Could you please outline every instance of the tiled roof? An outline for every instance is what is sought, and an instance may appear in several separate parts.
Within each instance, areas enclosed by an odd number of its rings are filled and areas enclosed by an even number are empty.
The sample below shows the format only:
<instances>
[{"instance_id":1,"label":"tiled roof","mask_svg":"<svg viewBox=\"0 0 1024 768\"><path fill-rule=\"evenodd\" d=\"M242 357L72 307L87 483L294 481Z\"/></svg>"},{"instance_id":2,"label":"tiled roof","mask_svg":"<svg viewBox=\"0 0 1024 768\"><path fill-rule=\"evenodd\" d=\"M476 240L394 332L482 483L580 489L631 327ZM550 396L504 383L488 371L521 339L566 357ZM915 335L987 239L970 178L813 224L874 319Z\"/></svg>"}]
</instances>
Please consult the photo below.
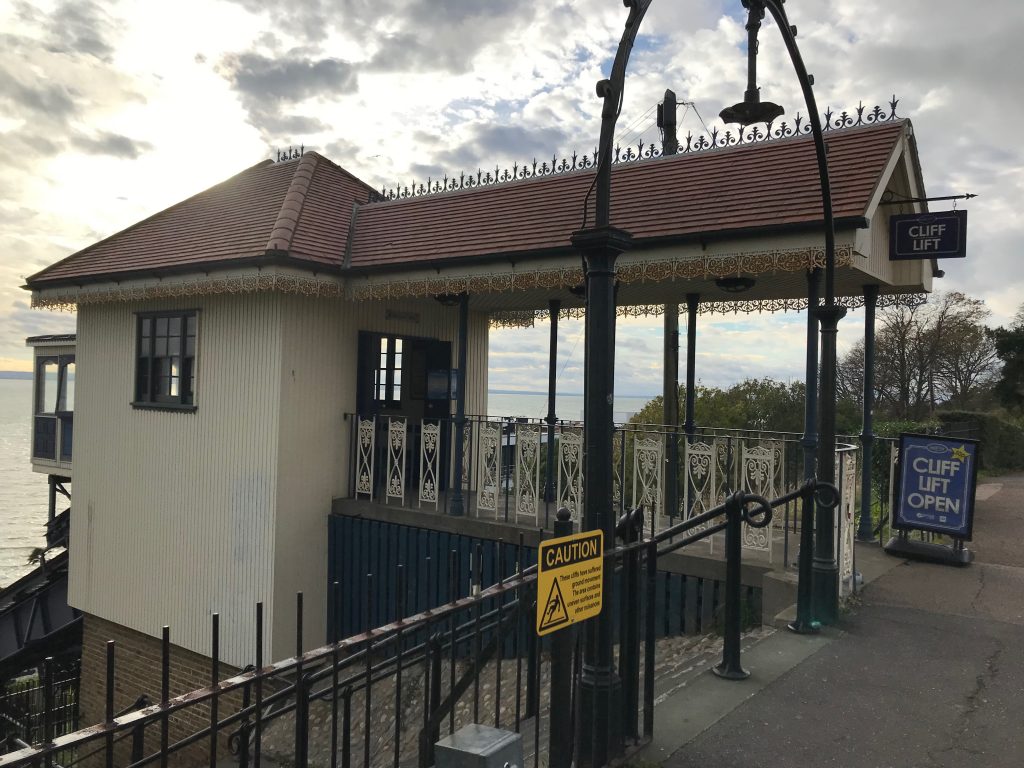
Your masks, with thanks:
<instances>
[{"instance_id":1,"label":"tiled roof","mask_svg":"<svg viewBox=\"0 0 1024 768\"><path fill-rule=\"evenodd\" d=\"M805 137L615 165L612 174L612 222L643 242L699 235L712 236L822 220L819 178L812 137ZM350 266L367 268L498 254L534 253L569 248L569 235L583 225L583 202L595 175L592 170L362 206L358 211ZM833 132L826 135L835 217L864 217L871 198L904 129L903 120L881 125ZM589 224L593 224L593 196Z\"/></svg>"},{"instance_id":2,"label":"tiled roof","mask_svg":"<svg viewBox=\"0 0 1024 768\"><path fill-rule=\"evenodd\" d=\"M344 254L354 201L364 202L376 192L325 157L309 151L297 160L274 163L266 160L225 181L74 254L27 279L30 287L99 279L126 274L177 271L196 271L261 257L286 258L293 263L340 268Z\"/></svg>"},{"instance_id":3,"label":"tiled roof","mask_svg":"<svg viewBox=\"0 0 1024 768\"><path fill-rule=\"evenodd\" d=\"M387 202L366 202L377 197L374 190L319 154L310 151L297 160L278 163L266 161L83 250L28 278L29 287L35 288L152 273L195 272L264 258L312 268L342 270L349 249L349 267L364 269L410 266L441 260L568 251L570 234L583 226L583 202L595 174L590 170ZM821 221L820 189L812 139L808 136L616 165L612 174L612 222L631 232L640 245L683 238L750 235L776 227ZM878 125L831 132L827 135L835 217L863 217L905 127L903 120ZM354 203L360 203L350 248L348 241ZM593 224L593 197L588 224Z\"/></svg>"}]
</instances>

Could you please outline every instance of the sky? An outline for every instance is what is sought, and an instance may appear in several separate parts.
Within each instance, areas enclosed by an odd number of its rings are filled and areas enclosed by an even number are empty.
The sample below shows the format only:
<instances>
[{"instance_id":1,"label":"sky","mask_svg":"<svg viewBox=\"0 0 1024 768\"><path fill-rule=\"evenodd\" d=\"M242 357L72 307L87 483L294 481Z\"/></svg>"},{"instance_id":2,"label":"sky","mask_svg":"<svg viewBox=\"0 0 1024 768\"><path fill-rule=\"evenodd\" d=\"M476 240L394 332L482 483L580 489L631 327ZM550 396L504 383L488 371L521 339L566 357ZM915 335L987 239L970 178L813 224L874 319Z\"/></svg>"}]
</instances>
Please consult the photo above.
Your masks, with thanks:
<instances>
[{"instance_id":1,"label":"sky","mask_svg":"<svg viewBox=\"0 0 1024 768\"><path fill-rule=\"evenodd\" d=\"M45 266L293 145L316 149L377 188L595 148L601 109L593 85L607 74L627 14L620 0L306 0L218 0L154 2L0 0L0 250L0 371L29 369L26 335L74 331L74 315L30 309L23 279ZM900 99L898 114L913 121L929 195L971 194L967 260L942 263L947 275L936 286L983 298L992 313L990 324L1006 323L1024 299L1024 271L1016 245L1024 240L1024 152L1016 132L1024 122L1019 76L1023 68L1024 3L1014 0L791 0L786 5L822 109L886 105L893 94ZM697 109L681 108L681 135L710 127L722 107L740 100L745 86L745 18L740 0L655 0L642 25L629 67L618 136L622 142L659 141L653 110L667 86ZM802 379L805 319L798 313L699 318L697 376L706 384L723 386L749 376ZM535 390L546 379L548 327L540 323L535 329L491 332L491 388ZM616 392L648 395L661 389L662 320L652 318L618 322ZM800 90L777 29L769 22L761 33L759 72L762 97L786 105L788 117L801 110ZM581 323L562 322L559 390L581 392L583 352ZM840 350L849 348L863 331L862 316L854 311L840 324Z\"/></svg>"}]
</instances>

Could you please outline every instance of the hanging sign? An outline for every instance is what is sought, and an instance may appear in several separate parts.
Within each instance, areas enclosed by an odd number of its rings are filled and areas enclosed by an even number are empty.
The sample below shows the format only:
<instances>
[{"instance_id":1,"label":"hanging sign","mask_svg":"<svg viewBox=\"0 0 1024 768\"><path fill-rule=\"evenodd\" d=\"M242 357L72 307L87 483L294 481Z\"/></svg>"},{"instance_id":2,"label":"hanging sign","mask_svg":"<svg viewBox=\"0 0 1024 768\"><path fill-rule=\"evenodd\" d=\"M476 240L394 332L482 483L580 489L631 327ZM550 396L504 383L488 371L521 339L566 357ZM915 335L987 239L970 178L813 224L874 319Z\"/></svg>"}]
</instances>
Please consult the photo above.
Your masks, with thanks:
<instances>
[{"instance_id":1,"label":"hanging sign","mask_svg":"<svg viewBox=\"0 0 1024 768\"><path fill-rule=\"evenodd\" d=\"M603 600L603 572L604 562L603 531L589 531L541 542L538 553L537 604L536 630L538 635L544 635L597 615L601 612Z\"/></svg>"},{"instance_id":2,"label":"hanging sign","mask_svg":"<svg viewBox=\"0 0 1024 768\"><path fill-rule=\"evenodd\" d=\"M949 211L950 212L895 215L890 217L890 260L904 260L934 258L965 258L966 252L967 210Z\"/></svg>"},{"instance_id":3,"label":"hanging sign","mask_svg":"<svg viewBox=\"0 0 1024 768\"><path fill-rule=\"evenodd\" d=\"M900 476L896 515L893 522L894 527L903 530L923 530L944 534L957 539L970 540L972 536L975 491L978 462L979 441L942 437L902 434L900 438Z\"/></svg>"}]
</instances>

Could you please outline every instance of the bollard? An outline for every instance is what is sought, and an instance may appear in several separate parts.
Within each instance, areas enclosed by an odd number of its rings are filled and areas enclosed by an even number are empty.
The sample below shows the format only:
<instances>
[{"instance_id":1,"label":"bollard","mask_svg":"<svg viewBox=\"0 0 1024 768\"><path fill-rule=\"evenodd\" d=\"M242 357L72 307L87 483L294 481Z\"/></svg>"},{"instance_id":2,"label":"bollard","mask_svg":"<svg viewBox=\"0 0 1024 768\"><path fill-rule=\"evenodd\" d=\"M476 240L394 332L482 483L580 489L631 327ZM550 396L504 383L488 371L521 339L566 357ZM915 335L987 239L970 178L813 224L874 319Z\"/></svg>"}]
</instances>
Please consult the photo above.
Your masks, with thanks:
<instances>
[{"instance_id":1,"label":"bollard","mask_svg":"<svg viewBox=\"0 0 1024 768\"><path fill-rule=\"evenodd\" d=\"M726 586L723 658L721 664L713 669L714 673L723 679L734 680L746 679L750 674L740 665L740 644L741 622L740 606L741 598L741 573L743 492L736 492L726 502L727 525L726 530Z\"/></svg>"},{"instance_id":2,"label":"bollard","mask_svg":"<svg viewBox=\"0 0 1024 768\"><path fill-rule=\"evenodd\" d=\"M573 754L571 693L572 689L572 658L575 635L575 629L571 626L554 633L551 640L550 722L549 733L549 768L570 768ZM553 527L555 538L573 534L573 524L569 510L563 507L558 509Z\"/></svg>"}]
</instances>

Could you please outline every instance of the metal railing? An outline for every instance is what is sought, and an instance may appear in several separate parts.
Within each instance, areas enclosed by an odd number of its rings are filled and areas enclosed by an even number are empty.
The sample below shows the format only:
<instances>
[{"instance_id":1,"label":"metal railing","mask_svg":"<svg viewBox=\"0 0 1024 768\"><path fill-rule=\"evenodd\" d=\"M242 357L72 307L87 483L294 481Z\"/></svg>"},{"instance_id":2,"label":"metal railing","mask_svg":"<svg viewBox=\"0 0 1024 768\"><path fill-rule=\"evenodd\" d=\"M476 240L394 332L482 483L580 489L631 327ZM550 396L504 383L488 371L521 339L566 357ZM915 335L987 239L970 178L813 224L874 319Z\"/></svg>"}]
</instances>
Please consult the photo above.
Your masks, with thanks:
<instances>
[{"instance_id":1,"label":"metal railing","mask_svg":"<svg viewBox=\"0 0 1024 768\"><path fill-rule=\"evenodd\" d=\"M484 568L479 547L468 570L451 561L448 572L453 580L469 578L469 595L409 616L403 611L415 580L406 577L406 566L398 566L392 618L379 626L368 598L364 632L302 654L302 594L296 599L296 656L267 664L263 653L263 604L256 605L253 639L255 665L227 678L221 677L219 616L212 616L210 685L173 698L169 690L171 644L169 628L162 630L160 701L118 714L114 709L116 643L108 641L104 722L61 736L45 718L41 743L0 756L0 766L69 766L84 763L134 767L165 764L189 750L190 760L216 766L230 752L243 768L271 759L344 768L432 764L432 747L446 727L449 733L467 722L493 723L523 733L528 763L566 768L575 748L570 737L581 719L594 715L580 711L581 645L569 629L555 634L556 642L532 631L536 597L536 566L524 563L522 542L510 563L498 552L497 574L507 574L486 588L482 583ZM811 480L771 501L755 493L735 492L720 504L645 538L642 510L623 516L616 531L624 543L605 551L606 567L613 568L616 593L605 597L607 611L618 602L615 667L622 681L622 710L605 714L621 727L621 743L613 745L612 755L649 740L653 732L654 685L657 674L655 615L658 558L723 532L727 557L724 608L721 620L725 642L718 674L728 678L743 676L740 660L742 527L764 528L770 524L775 509L817 496L820 502L835 507L840 499L837 489ZM374 576L368 574L364 584L333 585L330 600L342 602L346 590L363 589L374 595ZM566 509L558 523L562 532L572 525ZM52 702L53 678L46 680L46 696Z\"/></svg>"}]
</instances>

